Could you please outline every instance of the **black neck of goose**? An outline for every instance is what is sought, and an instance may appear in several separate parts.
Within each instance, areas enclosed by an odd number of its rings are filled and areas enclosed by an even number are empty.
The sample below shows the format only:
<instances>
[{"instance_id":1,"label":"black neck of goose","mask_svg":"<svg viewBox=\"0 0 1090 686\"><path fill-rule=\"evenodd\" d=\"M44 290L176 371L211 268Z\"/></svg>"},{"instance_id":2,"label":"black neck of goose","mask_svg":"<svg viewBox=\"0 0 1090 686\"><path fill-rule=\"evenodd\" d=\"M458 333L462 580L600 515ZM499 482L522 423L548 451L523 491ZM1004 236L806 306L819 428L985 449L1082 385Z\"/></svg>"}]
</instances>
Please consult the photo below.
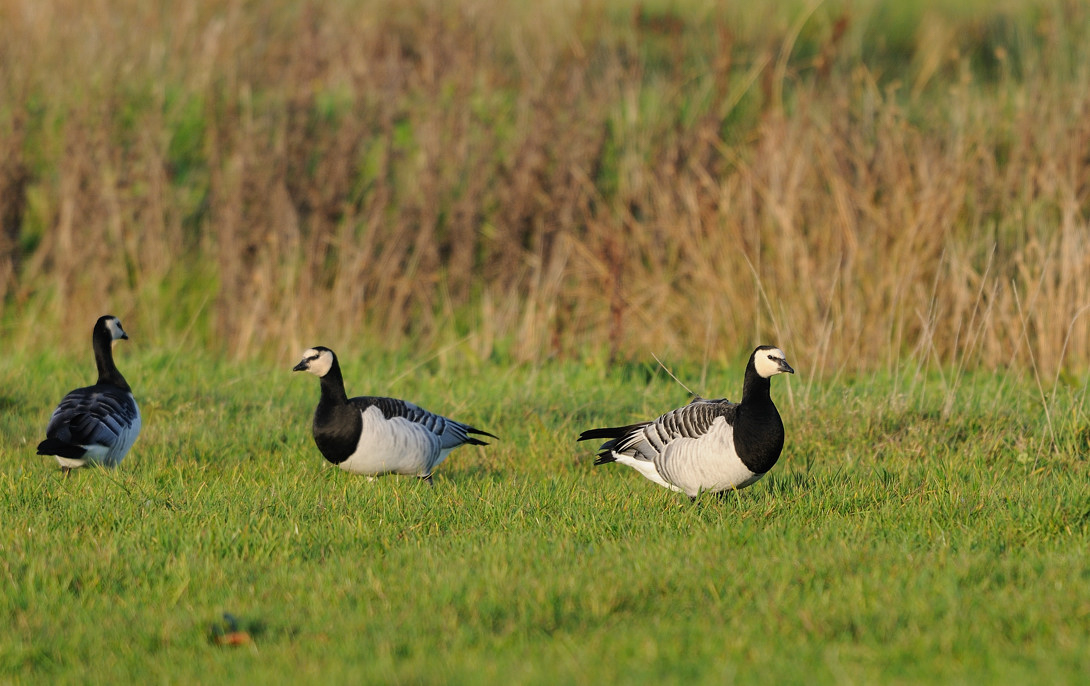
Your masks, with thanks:
<instances>
[{"instance_id":1,"label":"black neck of goose","mask_svg":"<svg viewBox=\"0 0 1090 686\"><path fill-rule=\"evenodd\" d=\"M130 386L115 365L112 352L113 341L110 332L103 330L96 330L93 339L93 346L98 374L98 384L109 384L120 388L131 393Z\"/></svg>"},{"instance_id":2,"label":"black neck of goose","mask_svg":"<svg viewBox=\"0 0 1090 686\"><path fill-rule=\"evenodd\" d=\"M747 405L771 403L770 392L770 379L762 377L757 373L752 358L746 369L743 386L742 398L741 402Z\"/></svg>"},{"instance_id":3,"label":"black neck of goose","mask_svg":"<svg viewBox=\"0 0 1090 686\"><path fill-rule=\"evenodd\" d=\"M324 376L320 377L321 393L320 403L324 404L343 405L347 404L348 400L344 385L342 374L339 365L339 361L334 357L332 364L328 372Z\"/></svg>"},{"instance_id":4,"label":"black neck of goose","mask_svg":"<svg viewBox=\"0 0 1090 686\"><path fill-rule=\"evenodd\" d=\"M784 440L784 428L777 410L770 396L770 379L761 377L757 372L751 357L744 379L742 399L737 411L737 417L734 424L734 436L735 448L739 458L746 467L755 474L764 474L777 462L782 451Z\"/></svg>"}]
</instances>

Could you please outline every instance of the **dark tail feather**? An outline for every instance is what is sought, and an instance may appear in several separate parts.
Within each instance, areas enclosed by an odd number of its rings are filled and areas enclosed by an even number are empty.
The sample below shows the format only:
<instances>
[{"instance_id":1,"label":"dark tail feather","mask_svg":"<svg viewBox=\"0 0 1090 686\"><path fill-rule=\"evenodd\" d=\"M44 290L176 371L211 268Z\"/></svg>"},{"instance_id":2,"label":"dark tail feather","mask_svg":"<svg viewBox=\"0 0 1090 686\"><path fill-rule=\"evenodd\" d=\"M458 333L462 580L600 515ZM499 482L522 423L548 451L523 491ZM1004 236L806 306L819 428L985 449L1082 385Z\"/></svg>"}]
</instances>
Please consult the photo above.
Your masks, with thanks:
<instances>
[{"instance_id":1,"label":"dark tail feather","mask_svg":"<svg viewBox=\"0 0 1090 686\"><path fill-rule=\"evenodd\" d=\"M486 431L481 430L471 427L466 427L466 433L484 436L499 440L499 437ZM481 446L489 445L489 443L467 435L466 444L475 445L483 445Z\"/></svg>"},{"instance_id":2,"label":"dark tail feather","mask_svg":"<svg viewBox=\"0 0 1090 686\"><path fill-rule=\"evenodd\" d=\"M580 441L596 439L615 439L626 435L644 424L634 424L634 425L615 427L606 427L587 430L582 432L577 440Z\"/></svg>"},{"instance_id":3,"label":"dark tail feather","mask_svg":"<svg viewBox=\"0 0 1090 686\"><path fill-rule=\"evenodd\" d=\"M599 465L611 463L616 461L616 459L613 455L612 452L607 450L602 452L598 454L593 464L596 466Z\"/></svg>"},{"instance_id":4,"label":"dark tail feather","mask_svg":"<svg viewBox=\"0 0 1090 686\"><path fill-rule=\"evenodd\" d=\"M611 463L616 461L612 449L617 445L619 441L633 432L645 426L647 422L618 427L606 427L587 430L581 433L578 441L598 439L609 439L600 446L600 450L594 463L596 465Z\"/></svg>"},{"instance_id":5,"label":"dark tail feather","mask_svg":"<svg viewBox=\"0 0 1090 686\"><path fill-rule=\"evenodd\" d=\"M47 438L38 444L37 449L37 455L49 455L62 457L70 459L79 459L83 457L86 452L85 448L51 438Z\"/></svg>"}]
</instances>

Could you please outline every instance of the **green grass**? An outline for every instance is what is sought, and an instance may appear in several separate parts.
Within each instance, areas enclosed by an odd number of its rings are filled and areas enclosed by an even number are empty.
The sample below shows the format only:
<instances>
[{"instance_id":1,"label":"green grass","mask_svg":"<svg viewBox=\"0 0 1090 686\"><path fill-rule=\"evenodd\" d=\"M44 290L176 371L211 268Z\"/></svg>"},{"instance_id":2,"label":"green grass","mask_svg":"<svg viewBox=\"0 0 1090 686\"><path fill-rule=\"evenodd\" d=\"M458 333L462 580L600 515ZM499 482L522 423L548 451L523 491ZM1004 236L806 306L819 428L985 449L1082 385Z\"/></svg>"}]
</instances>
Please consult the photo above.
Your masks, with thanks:
<instances>
[{"instance_id":1,"label":"green grass","mask_svg":"<svg viewBox=\"0 0 1090 686\"><path fill-rule=\"evenodd\" d=\"M503 437L490 448L458 450L439 471L433 490L414 479L386 478L371 482L327 467L310 440L307 422L318 392L314 378L288 371L295 361L228 363L182 353L147 353L134 346L119 349L119 362L141 400L146 427L129 458L116 471L84 470L64 479L50 460L33 454L49 412L65 391L88 382L90 359L18 355L0 361L0 519L0 612L7 631L0 647L0 681L188 683L586 683L1079 682L1090 670L1090 481L1086 477L1086 383L1060 387L1048 396L1051 433L1034 383L1014 376L874 377L821 383L801 374L773 385L789 432L784 457L769 477L746 491L693 504L620 467L591 468L593 446L572 442L582 428L649 417L686 400L685 392L653 367L603 369L571 361L528 368L436 358L416 369L406 356L342 357L350 394L391 393L476 424ZM251 645L221 648L209 639L224 611L236 615L255 638ZM705 393L738 396L740 371L709 369ZM700 379L701 369L681 367L683 379Z\"/></svg>"}]
</instances>

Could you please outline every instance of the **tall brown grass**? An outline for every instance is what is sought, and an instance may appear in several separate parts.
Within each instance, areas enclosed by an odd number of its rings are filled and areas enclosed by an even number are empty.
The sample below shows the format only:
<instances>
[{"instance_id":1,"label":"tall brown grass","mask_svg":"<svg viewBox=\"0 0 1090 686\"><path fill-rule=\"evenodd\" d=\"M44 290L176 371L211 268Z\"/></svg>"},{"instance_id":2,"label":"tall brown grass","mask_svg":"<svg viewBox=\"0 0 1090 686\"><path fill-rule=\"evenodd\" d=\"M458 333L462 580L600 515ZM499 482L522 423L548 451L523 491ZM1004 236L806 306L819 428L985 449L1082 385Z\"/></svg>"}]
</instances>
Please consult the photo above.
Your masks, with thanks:
<instances>
[{"instance_id":1,"label":"tall brown grass","mask_svg":"<svg viewBox=\"0 0 1090 686\"><path fill-rule=\"evenodd\" d=\"M315 342L435 348L457 343L473 354L535 361L551 355L733 359L757 342L778 342L808 371L893 367L905 361L989 368L1034 364L1046 374L1090 363L1090 52L1085 45L1090 12L1077 3L1011 3L950 13L917 1L895 17L879 2L779 5L776 18L759 22L751 8L591 2L495 3L480 0L389 2L93 2L13 0L0 5L0 280L6 334L17 344L31 344L28 321L82 327L107 307L163 340L184 336L240 354L290 354Z\"/></svg>"}]
</instances>

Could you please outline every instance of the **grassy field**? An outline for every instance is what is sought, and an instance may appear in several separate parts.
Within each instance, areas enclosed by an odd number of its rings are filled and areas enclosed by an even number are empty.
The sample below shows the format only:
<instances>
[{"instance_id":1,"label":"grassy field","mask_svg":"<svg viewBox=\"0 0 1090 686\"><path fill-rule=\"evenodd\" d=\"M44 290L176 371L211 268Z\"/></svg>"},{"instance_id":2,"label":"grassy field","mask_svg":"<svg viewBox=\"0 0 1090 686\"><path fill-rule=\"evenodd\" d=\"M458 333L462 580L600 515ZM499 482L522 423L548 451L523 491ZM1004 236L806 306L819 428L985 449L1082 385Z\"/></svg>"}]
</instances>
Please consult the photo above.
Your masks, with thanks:
<instances>
[{"instance_id":1,"label":"grassy field","mask_svg":"<svg viewBox=\"0 0 1090 686\"><path fill-rule=\"evenodd\" d=\"M0 3L0 570L0 682L113 682L742 683L1082 683L1090 669L1090 499L1087 379L1090 357L1090 8L1072 1L803 0L757 5L696 0L496 2L477 0L370 0L158 3L15 0ZM573 442L582 429L648 418L688 400L684 391L651 363L657 353L700 394L738 396L744 355L758 342L781 345L800 374L773 384L789 435L782 463L751 490L692 504L617 466L592 469L594 447ZM455 452L430 489L410 478L369 482L327 467L308 436L317 383L288 371L303 348L321 342L340 353L351 393L396 394L501 435L497 444ZM33 449L62 393L91 381L90 324L108 310L134 338L118 354L142 406L145 430L121 469L62 475ZM224 612L238 618L251 642L220 646Z\"/></svg>"},{"instance_id":2,"label":"grassy field","mask_svg":"<svg viewBox=\"0 0 1090 686\"><path fill-rule=\"evenodd\" d=\"M639 419L686 401L686 393L656 367L576 364L481 366L469 358L342 354L349 391L397 394L489 429L503 438L488 448L460 449L442 466L432 490L414 479L365 480L328 468L309 439L308 421L318 393L314 378L289 372L295 359L234 364L177 351L155 352L134 342L118 356L141 401L147 428L118 471L85 470L64 479L51 460L32 455L49 412L62 393L86 379L90 360L43 354L6 356L0 364L0 519L0 610L7 628L0 646L0 681L49 683L140 682L566 683L639 682L694 683L1078 683L1090 669L1090 485L1085 472L1090 436L1085 386L1059 385L1042 396L1033 380L1017 375L878 375L838 383L818 382L806 371L773 387L789 432L784 456L769 477L744 492L692 504L617 466L592 468L592 447L572 442L584 427ZM739 394L741 358L728 368L681 365L674 372L704 394ZM227 611L254 639L238 647L217 646L210 635Z\"/></svg>"}]
</instances>

